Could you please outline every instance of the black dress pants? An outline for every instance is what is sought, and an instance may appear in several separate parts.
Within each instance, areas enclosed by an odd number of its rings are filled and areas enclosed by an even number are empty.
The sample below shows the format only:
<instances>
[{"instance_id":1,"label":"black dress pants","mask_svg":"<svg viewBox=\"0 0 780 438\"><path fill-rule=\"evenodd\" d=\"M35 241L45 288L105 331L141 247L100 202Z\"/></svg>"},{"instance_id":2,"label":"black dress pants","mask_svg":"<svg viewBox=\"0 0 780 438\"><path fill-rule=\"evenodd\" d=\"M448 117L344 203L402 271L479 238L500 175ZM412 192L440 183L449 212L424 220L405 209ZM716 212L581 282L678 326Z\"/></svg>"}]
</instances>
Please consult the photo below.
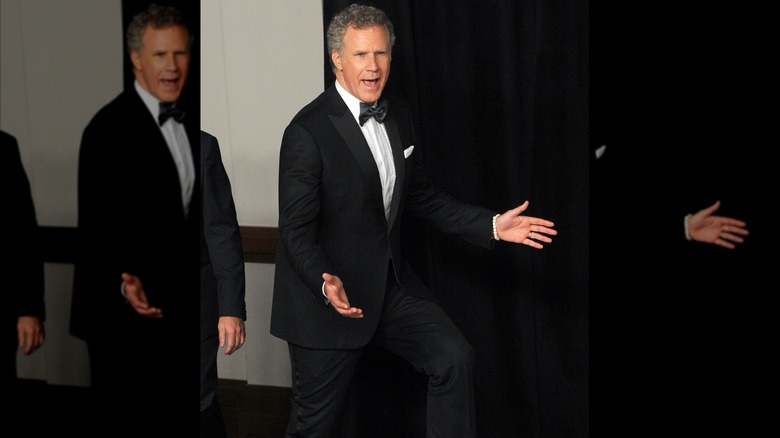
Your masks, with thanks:
<instances>
[{"instance_id":1,"label":"black dress pants","mask_svg":"<svg viewBox=\"0 0 780 438\"><path fill-rule=\"evenodd\" d=\"M406 293L397 284L391 283L386 295L379 326L371 342L405 359L418 371L428 376L426 431L429 438L464 438L476 436L473 378L475 355L472 347L438 304ZM333 438L350 385L363 349L345 350L328 350L312 349L288 343L292 370L292 409L286 437Z\"/></svg>"}]
</instances>

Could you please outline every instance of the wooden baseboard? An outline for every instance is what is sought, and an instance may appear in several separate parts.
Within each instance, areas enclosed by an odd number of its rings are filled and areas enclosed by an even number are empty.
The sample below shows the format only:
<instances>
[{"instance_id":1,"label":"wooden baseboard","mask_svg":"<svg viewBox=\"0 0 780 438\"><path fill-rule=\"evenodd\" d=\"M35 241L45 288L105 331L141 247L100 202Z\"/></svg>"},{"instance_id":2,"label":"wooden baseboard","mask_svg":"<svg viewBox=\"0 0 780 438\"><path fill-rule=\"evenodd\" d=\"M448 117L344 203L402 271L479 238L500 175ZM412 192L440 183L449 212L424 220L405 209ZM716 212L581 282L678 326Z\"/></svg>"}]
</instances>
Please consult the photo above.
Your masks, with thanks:
<instances>
[{"instance_id":1,"label":"wooden baseboard","mask_svg":"<svg viewBox=\"0 0 780 438\"><path fill-rule=\"evenodd\" d=\"M250 263L275 263L276 253L279 237L278 227L264 227L240 226L245 262ZM75 259L75 249L77 244L75 227L59 227L41 226L39 229L44 261L51 263L73 263Z\"/></svg>"}]
</instances>

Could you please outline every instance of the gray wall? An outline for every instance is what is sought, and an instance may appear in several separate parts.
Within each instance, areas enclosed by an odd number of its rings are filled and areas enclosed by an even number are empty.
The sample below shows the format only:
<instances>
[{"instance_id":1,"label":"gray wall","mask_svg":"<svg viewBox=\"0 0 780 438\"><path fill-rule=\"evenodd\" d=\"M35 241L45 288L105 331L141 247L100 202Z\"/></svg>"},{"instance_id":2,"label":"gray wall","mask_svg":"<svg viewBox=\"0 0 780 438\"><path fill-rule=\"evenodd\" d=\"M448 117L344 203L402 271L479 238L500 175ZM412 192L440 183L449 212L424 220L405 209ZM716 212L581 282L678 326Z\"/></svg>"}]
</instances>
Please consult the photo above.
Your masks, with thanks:
<instances>
[{"instance_id":1,"label":"gray wall","mask_svg":"<svg viewBox=\"0 0 780 438\"><path fill-rule=\"evenodd\" d=\"M0 128L16 136L20 144L22 159L29 177L39 225L72 227L76 225L76 179L78 148L82 130L94 113L122 90L122 35L120 2L99 0L60 1L52 0L0 0ZM72 281L72 265L47 263L45 267L47 320L45 345L31 356L18 355L18 372L20 377L45 380L49 383L84 386L89 384L89 366L84 342L68 334L69 313Z\"/></svg>"},{"instance_id":2,"label":"gray wall","mask_svg":"<svg viewBox=\"0 0 780 438\"><path fill-rule=\"evenodd\" d=\"M40 226L76 226L76 179L78 148L82 130L97 110L121 91L123 55L120 0L0 0L0 128L16 136L30 181ZM277 151L284 128L296 111L322 90L322 29L320 0L201 0L201 42L202 128L219 138L225 164L232 182L240 224L246 226L277 226ZM72 265L46 263L46 343L31 356L17 356L20 377L45 380L53 384L89 386L89 366L84 342L67 334L72 281ZM248 343L233 356L219 356L220 376L264 385L290 386L290 375L286 344L268 333L273 272L273 264L247 264Z\"/></svg>"},{"instance_id":3,"label":"gray wall","mask_svg":"<svg viewBox=\"0 0 780 438\"><path fill-rule=\"evenodd\" d=\"M233 183L235 201L240 224L246 226L277 226L278 151L284 129L296 112L322 91L323 68L322 64L323 44L322 8L320 0L273 1L269 0L201 0L202 64L201 91L202 129L218 137L227 171ZM277 386L290 386L290 370L286 343L269 335L271 296L273 281L273 264L247 264L247 344L232 356L219 355L219 368L221 377L246 380L250 383Z\"/></svg>"}]
</instances>

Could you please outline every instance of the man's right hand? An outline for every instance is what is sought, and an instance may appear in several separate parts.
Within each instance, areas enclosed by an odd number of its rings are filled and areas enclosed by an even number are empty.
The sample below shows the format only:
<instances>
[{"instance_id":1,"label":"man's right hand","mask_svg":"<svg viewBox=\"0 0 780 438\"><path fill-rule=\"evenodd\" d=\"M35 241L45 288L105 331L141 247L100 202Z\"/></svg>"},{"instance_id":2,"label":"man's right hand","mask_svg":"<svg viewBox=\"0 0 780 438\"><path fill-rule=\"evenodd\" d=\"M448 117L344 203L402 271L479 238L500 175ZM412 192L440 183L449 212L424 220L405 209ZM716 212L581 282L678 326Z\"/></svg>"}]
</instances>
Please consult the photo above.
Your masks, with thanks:
<instances>
[{"instance_id":1,"label":"man's right hand","mask_svg":"<svg viewBox=\"0 0 780 438\"><path fill-rule=\"evenodd\" d=\"M350 306L343 284L338 276L332 275L328 273L323 273L322 277L325 282L324 287L325 293L334 309L343 316L354 318L362 318L363 316L362 309Z\"/></svg>"},{"instance_id":2,"label":"man's right hand","mask_svg":"<svg viewBox=\"0 0 780 438\"><path fill-rule=\"evenodd\" d=\"M141 315L156 319L162 318L162 310L158 308L149 306L148 300L142 283L140 279L137 276L126 273L122 273L121 276L124 281L123 288L126 297L130 305Z\"/></svg>"}]
</instances>

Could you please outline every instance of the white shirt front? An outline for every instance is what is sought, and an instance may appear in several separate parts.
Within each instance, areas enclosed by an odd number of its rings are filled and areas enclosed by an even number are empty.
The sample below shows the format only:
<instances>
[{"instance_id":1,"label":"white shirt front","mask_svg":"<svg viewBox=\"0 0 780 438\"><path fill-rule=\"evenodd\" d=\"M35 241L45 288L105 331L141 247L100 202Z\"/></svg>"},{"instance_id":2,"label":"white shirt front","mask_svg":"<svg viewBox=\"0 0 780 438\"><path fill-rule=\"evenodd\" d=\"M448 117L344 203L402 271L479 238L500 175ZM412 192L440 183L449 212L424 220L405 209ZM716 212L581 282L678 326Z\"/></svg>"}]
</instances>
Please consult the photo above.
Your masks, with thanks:
<instances>
[{"instance_id":1,"label":"white shirt front","mask_svg":"<svg viewBox=\"0 0 780 438\"><path fill-rule=\"evenodd\" d=\"M392 150L386 131L384 124L378 123L375 118L371 117L364 124L361 129L366 139L377 166L382 186L383 199L386 218L389 218L389 212L396 178L396 174L394 164ZM336 80L336 88L339 93L357 122L359 123L360 105L361 101L349 93Z\"/></svg>"},{"instance_id":2,"label":"white shirt front","mask_svg":"<svg viewBox=\"0 0 780 438\"><path fill-rule=\"evenodd\" d=\"M177 168L182 192L182 199L185 215L189 214L189 208L194 188L195 176L194 164L191 150L188 138L186 132L182 123L176 122L173 118L169 118L163 125L159 127L164 137ZM135 88L154 118L155 123L157 123L159 112L159 101L152 95L142 88L136 80Z\"/></svg>"}]
</instances>

